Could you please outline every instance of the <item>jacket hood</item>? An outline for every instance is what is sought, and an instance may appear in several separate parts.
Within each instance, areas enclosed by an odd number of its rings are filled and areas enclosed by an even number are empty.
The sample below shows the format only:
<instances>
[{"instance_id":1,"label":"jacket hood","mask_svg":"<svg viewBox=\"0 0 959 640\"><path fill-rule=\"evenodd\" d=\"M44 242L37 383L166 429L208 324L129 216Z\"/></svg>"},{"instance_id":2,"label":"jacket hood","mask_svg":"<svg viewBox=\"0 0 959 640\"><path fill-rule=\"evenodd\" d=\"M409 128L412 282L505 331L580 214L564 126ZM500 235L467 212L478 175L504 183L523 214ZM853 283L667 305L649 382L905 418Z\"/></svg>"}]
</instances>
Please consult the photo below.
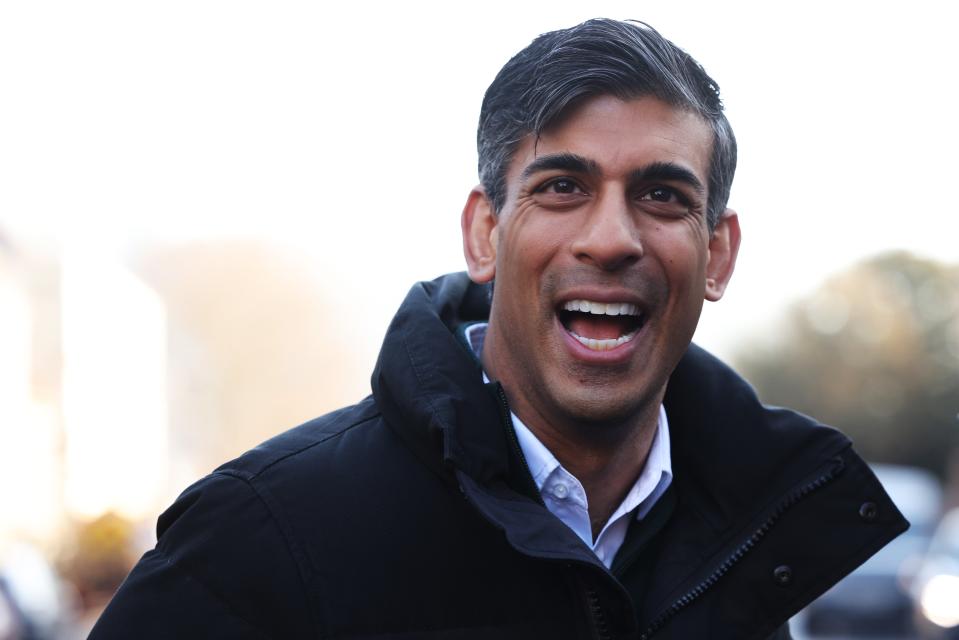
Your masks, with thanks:
<instances>
[{"instance_id":1,"label":"jacket hood","mask_svg":"<svg viewBox=\"0 0 959 640\"><path fill-rule=\"evenodd\" d=\"M389 326L372 379L373 394L388 423L427 465L448 476L451 465L483 485L508 477L507 444L495 383L483 385L480 366L455 331L463 323L487 320L489 312L489 287L473 284L463 272L414 285ZM695 345L691 345L671 376L664 402L669 420L675 481L678 486L695 485L695 495L703 497L698 510L717 527L750 504L757 505L757 493L777 496L811 468L822 464L851 443L842 434L789 410L763 407L750 386L722 362Z\"/></svg>"},{"instance_id":2,"label":"jacket hood","mask_svg":"<svg viewBox=\"0 0 959 640\"><path fill-rule=\"evenodd\" d=\"M371 380L374 397L388 423L426 465L447 476L451 466L484 483L507 473L503 453L506 443L496 399L495 384L483 385L481 366L455 334L456 328L465 323L487 319L489 314L488 287L473 284L465 273L455 273L413 286L389 326Z\"/></svg>"}]
</instances>

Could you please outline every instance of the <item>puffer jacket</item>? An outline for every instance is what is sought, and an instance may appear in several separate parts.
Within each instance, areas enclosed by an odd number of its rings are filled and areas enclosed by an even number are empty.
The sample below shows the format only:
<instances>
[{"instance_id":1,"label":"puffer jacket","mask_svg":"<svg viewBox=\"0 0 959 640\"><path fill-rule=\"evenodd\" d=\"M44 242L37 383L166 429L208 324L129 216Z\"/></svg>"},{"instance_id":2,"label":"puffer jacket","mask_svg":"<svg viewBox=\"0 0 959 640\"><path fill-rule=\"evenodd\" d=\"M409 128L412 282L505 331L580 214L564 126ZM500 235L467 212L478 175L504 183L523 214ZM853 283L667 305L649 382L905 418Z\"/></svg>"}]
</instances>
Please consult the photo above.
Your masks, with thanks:
<instances>
[{"instance_id":1,"label":"puffer jacket","mask_svg":"<svg viewBox=\"0 0 959 640\"><path fill-rule=\"evenodd\" d=\"M331 413L269 440L189 487L159 519L157 545L136 566L95 626L90 638L363 638L606 638L757 639L788 636L787 619L909 526L844 435L796 413L762 406L747 383L705 351L692 345L670 379L665 402L669 418L674 477L672 487L643 521L633 523L610 572L542 503L516 444L505 395L497 383L484 384L476 361L455 334L457 325L486 318L489 296L462 273L415 285L390 325L373 377L373 395L356 405Z\"/></svg>"}]
</instances>

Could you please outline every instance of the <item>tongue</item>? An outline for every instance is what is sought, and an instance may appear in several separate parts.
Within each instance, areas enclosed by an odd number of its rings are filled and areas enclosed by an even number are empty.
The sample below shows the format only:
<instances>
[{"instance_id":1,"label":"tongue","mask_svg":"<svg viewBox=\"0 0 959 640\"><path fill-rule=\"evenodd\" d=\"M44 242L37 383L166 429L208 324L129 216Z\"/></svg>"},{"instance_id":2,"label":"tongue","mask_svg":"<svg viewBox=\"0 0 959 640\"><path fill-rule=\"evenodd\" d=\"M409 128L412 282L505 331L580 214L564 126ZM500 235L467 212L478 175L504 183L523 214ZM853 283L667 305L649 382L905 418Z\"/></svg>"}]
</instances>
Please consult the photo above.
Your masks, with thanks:
<instances>
[{"instance_id":1,"label":"tongue","mask_svg":"<svg viewBox=\"0 0 959 640\"><path fill-rule=\"evenodd\" d=\"M597 339L615 339L630 332L625 317L587 314L583 313L574 313L568 324L569 329L581 337Z\"/></svg>"}]
</instances>

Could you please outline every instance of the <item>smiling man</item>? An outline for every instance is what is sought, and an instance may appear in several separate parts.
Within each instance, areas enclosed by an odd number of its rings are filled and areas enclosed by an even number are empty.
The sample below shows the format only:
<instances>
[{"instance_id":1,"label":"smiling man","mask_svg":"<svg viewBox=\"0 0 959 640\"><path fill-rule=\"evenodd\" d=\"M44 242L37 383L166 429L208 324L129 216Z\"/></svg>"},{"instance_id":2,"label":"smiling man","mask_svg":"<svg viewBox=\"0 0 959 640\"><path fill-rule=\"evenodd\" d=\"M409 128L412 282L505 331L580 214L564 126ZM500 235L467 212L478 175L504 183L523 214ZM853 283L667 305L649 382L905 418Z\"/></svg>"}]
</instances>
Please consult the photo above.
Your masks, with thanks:
<instances>
[{"instance_id":1,"label":"smiling man","mask_svg":"<svg viewBox=\"0 0 959 640\"><path fill-rule=\"evenodd\" d=\"M597 20L541 36L505 65L485 95L478 134L480 178L461 215L468 271L414 286L387 332L368 399L278 436L191 486L159 520L157 547L143 557L98 623L93 638L789 638L788 618L906 528L907 524L844 436L801 415L762 406L749 386L721 363L690 343L704 300L719 301L733 273L740 240L738 217L727 206L737 149L714 83L694 60L644 24Z\"/></svg>"},{"instance_id":2,"label":"smiling man","mask_svg":"<svg viewBox=\"0 0 959 640\"><path fill-rule=\"evenodd\" d=\"M737 215L728 209L710 221L706 210L713 134L700 115L651 96L621 98L608 95L586 96L554 125L518 144L506 173L507 193L498 211L482 186L472 191L463 216L465 247L472 280L479 282L497 281L481 359L488 376L501 382L513 411L583 487L593 534L596 538L639 475L655 436L669 437L656 429L669 376L690 343L705 298L719 300L732 273L739 242Z\"/></svg>"}]
</instances>

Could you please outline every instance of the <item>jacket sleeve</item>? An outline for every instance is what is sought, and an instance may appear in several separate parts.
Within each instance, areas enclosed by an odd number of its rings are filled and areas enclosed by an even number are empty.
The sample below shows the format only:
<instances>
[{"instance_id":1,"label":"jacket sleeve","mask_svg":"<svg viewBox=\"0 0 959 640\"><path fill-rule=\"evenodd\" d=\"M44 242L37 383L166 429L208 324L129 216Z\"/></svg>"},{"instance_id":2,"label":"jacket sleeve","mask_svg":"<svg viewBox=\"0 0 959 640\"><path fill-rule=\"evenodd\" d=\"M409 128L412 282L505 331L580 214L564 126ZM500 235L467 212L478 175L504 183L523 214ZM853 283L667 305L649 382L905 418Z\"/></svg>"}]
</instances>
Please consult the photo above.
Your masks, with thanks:
<instances>
[{"instance_id":1,"label":"jacket sleeve","mask_svg":"<svg viewBox=\"0 0 959 640\"><path fill-rule=\"evenodd\" d=\"M159 519L157 547L143 556L117 592L88 637L94 640L135 637L147 640L155 638L216 638L247 639L316 637L317 631L305 586L307 578L301 562L295 558L287 532L248 480L221 473L209 476L187 489Z\"/></svg>"}]
</instances>

